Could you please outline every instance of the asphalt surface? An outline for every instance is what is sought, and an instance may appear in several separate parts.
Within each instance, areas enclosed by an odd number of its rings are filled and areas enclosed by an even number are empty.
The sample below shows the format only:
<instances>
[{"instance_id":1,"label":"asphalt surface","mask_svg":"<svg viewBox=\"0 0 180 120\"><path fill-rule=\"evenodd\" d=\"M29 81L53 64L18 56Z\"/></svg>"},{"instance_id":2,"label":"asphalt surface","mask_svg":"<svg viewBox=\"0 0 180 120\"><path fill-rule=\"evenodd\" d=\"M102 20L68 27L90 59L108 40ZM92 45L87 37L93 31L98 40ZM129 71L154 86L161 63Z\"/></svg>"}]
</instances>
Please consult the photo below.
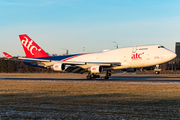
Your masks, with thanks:
<instances>
[{"instance_id":1,"label":"asphalt surface","mask_svg":"<svg viewBox=\"0 0 180 120\"><path fill-rule=\"evenodd\" d=\"M138 76L139 75L135 76L130 76L126 75L128 76L112 76L108 79L105 79L102 77L96 79L88 80L83 77L72 77L74 78L70 77L66 78L60 77L0 77L0 80L45 80L52 81L50 80L55 81L113 81L111 82L115 81L118 82L116 81L132 82L180 82L180 78L179 74L178 76L170 76L166 75L164 76L160 75L162 76L155 75L147 76L148 75L142 76L144 75Z\"/></svg>"}]
</instances>

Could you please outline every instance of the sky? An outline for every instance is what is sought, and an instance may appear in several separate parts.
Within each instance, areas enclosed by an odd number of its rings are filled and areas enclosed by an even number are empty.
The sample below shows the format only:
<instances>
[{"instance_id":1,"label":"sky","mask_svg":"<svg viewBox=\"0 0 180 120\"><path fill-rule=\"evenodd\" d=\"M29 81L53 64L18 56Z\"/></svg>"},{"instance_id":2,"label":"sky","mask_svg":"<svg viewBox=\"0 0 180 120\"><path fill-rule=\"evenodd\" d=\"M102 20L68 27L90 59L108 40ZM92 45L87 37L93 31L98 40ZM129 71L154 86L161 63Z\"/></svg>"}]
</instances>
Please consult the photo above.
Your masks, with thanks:
<instances>
[{"instance_id":1,"label":"sky","mask_svg":"<svg viewBox=\"0 0 180 120\"><path fill-rule=\"evenodd\" d=\"M85 52L99 52L108 49L115 49L116 43L118 43L119 48L123 47L132 46L154 44L160 44L173 51L175 51L175 42L180 42L180 0L0 0L0 57L4 56L1 52L7 52L15 56L23 56L25 55L18 35L23 34L27 34L31 38L47 52L50 54L64 54L68 48L70 54L79 53L83 53L83 47L85 47Z\"/></svg>"}]
</instances>

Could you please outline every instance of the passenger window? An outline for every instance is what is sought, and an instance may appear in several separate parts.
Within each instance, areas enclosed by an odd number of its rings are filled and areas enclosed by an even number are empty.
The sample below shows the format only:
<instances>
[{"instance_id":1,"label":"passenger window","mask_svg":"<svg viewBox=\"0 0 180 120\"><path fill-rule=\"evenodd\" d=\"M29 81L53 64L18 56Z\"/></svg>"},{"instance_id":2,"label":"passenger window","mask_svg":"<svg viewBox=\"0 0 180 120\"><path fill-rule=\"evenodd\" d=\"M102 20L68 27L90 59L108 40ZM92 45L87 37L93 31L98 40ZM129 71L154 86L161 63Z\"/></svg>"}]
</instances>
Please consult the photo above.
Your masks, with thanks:
<instances>
[{"instance_id":1,"label":"passenger window","mask_svg":"<svg viewBox=\"0 0 180 120\"><path fill-rule=\"evenodd\" d=\"M148 48L141 48L138 50L148 50Z\"/></svg>"}]
</instances>

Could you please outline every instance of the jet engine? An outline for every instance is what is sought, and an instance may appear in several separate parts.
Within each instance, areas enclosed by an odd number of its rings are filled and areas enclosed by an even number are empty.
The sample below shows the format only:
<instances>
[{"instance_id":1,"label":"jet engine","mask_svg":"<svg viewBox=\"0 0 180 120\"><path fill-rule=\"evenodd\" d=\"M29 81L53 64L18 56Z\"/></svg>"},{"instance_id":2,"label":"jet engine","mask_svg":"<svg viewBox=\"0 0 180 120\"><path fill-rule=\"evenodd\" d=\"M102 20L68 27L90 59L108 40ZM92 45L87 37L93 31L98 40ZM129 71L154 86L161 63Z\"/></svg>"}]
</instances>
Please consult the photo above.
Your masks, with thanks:
<instances>
[{"instance_id":1,"label":"jet engine","mask_svg":"<svg viewBox=\"0 0 180 120\"><path fill-rule=\"evenodd\" d=\"M61 63L56 63L58 64L54 64L52 67L54 71L61 71L65 70L65 64Z\"/></svg>"},{"instance_id":2,"label":"jet engine","mask_svg":"<svg viewBox=\"0 0 180 120\"><path fill-rule=\"evenodd\" d=\"M91 66L89 70L91 73L101 73L103 71L103 67L98 65L96 66Z\"/></svg>"}]
</instances>

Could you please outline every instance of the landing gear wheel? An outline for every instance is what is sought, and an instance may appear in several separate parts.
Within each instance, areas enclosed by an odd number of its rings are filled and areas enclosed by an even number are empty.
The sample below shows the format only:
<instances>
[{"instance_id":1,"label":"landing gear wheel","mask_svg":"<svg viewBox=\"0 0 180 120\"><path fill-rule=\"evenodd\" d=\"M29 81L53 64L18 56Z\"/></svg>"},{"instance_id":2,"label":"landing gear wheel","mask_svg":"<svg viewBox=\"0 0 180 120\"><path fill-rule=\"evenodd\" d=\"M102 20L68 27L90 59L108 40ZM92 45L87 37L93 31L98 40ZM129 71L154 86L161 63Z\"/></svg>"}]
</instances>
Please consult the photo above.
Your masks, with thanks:
<instances>
[{"instance_id":1,"label":"landing gear wheel","mask_svg":"<svg viewBox=\"0 0 180 120\"><path fill-rule=\"evenodd\" d=\"M111 71L107 71L106 76L103 78L108 79L109 79L109 76L111 76Z\"/></svg>"},{"instance_id":2,"label":"landing gear wheel","mask_svg":"<svg viewBox=\"0 0 180 120\"><path fill-rule=\"evenodd\" d=\"M86 77L88 79L93 79L100 78L100 75L95 74L93 73L94 74L89 73Z\"/></svg>"},{"instance_id":3,"label":"landing gear wheel","mask_svg":"<svg viewBox=\"0 0 180 120\"><path fill-rule=\"evenodd\" d=\"M100 78L100 75L96 75L96 78Z\"/></svg>"},{"instance_id":4,"label":"landing gear wheel","mask_svg":"<svg viewBox=\"0 0 180 120\"><path fill-rule=\"evenodd\" d=\"M160 72L159 71L155 71L155 74L160 74Z\"/></svg>"},{"instance_id":5,"label":"landing gear wheel","mask_svg":"<svg viewBox=\"0 0 180 120\"><path fill-rule=\"evenodd\" d=\"M93 78L90 76L85 77L89 80Z\"/></svg>"}]
</instances>

